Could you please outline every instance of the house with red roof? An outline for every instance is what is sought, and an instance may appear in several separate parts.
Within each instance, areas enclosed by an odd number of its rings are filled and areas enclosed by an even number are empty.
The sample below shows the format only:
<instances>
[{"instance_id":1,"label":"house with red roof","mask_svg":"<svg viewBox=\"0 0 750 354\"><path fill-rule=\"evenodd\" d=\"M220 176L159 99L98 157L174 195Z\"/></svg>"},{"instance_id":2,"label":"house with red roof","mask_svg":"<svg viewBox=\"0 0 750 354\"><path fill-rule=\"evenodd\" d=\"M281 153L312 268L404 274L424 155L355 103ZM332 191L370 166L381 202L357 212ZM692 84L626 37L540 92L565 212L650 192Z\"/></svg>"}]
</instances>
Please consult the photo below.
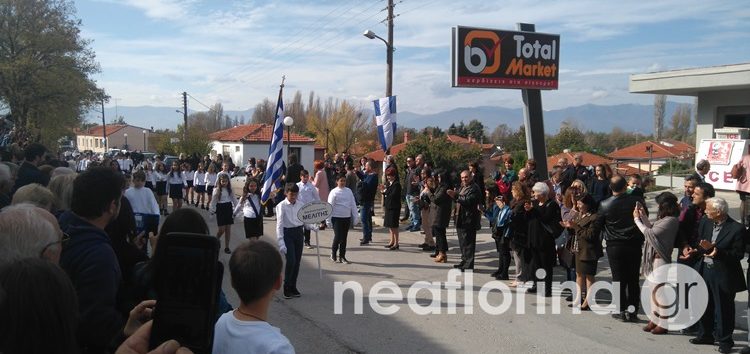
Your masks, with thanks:
<instances>
[{"instance_id":1,"label":"house with red roof","mask_svg":"<svg viewBox=\"0 0 750 354\"><path fill-rule=\"evenodd\" d=\"M623 165L651 172L656 171L670 159L679 160L688 160L691 164L695 157L696 152L695 147L684 142L668 139L664 139L659 141L648 140L626 147L617 150L607 155L620 167Z\"/></svg>"},{"instance_id":2,"label":"house with red roof","mask_svg":"<svg viewBox=\"0 0 750 354\"><path fill-rule=\"evenodd\" d=\"M232 158L236 165L244 166L249 158L268 160L268 155L273 133L273 126L266 124L246 124L215 132L210 134L211 144L211 155L221 154ZM315 139L295 133L288 134L285 128L284 135L283 158L286 162L288 149L287 142L290 141L290 149L292 154L296 154L301 164L308 170L312 170L313 162L316 158L316 150L321 157L324 147L317 147Z\"/></svg>"},{"instance_id":3,"label":"house with red roof","mask_svg":"<svg viewBox=\"0 0 750 354\"><path fill-rule=\"evenodd\" d=\"M150 145L154 145L150 141L152 137L155 133L150 129L124 124L108 124L105 126L97 125L84 130L75 130L77 149L80 151L90 150L96 153L105 153L105 146L110 149L116 149L148 151Z\"/></svg>"}]
</instances>

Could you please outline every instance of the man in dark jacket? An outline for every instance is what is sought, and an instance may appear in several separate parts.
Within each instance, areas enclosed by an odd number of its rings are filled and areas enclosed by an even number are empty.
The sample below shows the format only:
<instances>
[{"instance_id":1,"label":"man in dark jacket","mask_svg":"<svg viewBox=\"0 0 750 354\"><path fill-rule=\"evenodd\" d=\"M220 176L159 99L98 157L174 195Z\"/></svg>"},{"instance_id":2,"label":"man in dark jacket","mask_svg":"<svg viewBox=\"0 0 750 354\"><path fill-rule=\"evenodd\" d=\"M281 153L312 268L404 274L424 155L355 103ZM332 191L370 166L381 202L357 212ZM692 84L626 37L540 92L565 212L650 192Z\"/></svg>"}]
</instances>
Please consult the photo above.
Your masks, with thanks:
<instances>
[{"instance_id":1,"label":"man in dark jacket","mask_svg":"<svg viewBox=\"0 0 750 354\"><path fill-rule=\"evenodd\" d=\"M31 143L24 150L24 161L20 166L18 170L16 180L11 195L15 193L20 188L28 184L37 183L46 186L50 179L38 169L38 165L43 159L46 149L43 145L36 143Z\"/></svg>"},{"instance_id":2,"label":"man in dark jacket","mask_svg":"<svg viewBox=\"0 0 750 354\"><path fill-rule=\"evenodd\" d=\"M358 172L358 177L362 180L358 184L358 193L361 199L360 215L362 223L363 237L361 240L360 245L368 245L372 239L372 212L374 205L374 199L376 194L378 182L378 178L373 168L375 162L372 160L368 160L365 165L365 169L364 173Z\"/></svg>"},{"instance_id":3,"label":"man in dark jacket","mask_svg":"<svg viewBox=\"0 0 750 354\"><path fill-rule=\"evenodd\" d=\"M633 211L637 203L645 204L642 198L626 194L626 180L620 176L611 177L610 185L613 195L609 198L601 202L595 228L602 230L602 235L606 242L606 249L610 264L613 281L620 283L620 296L619 313L613 314L614 318L624 321L637 322L637 313L640 300L640 290L639 277L642 253L641 248L645 238L635 224L633 217Z\"/></svg>"},{"instance_id":4,"label":"man in dark jacket","mask_svg":"<svg viewBox=\"0 0 750 354\"><path fill-rule=\"evenodd\" d=\"M716 197L706 200L706 217L701 220L699 227L699 248L702 256L696 264L695 268L706 282L709 297L708 306L701 318L697 337L689 341L694 344L708 344L713 345L715 341L719 343L718 352L727 353L731 352L734 342L732 336L735 325L735 296L737 292L747 290L740 262L745 253L745 227L728 216L728 205L724 199Z\"/></svg>"},{"instance_id":5,"label":"man in dark jacket","mask_svg":"<svg viewBox=\"0 0 750 354\"><path fill-rule=\"evenodd\" d=\"M287 170L286 183L298 183L301 179L300 174L304 167L298 163L298 158L295 154L289 155L289 166Z\"/></svg>"},{"instance_id":6,"label":"man in dark jacket","mask_svg":"<svg viewBox=\"0 0 750 354\"><path fill-rule=\"evenodd\" d=\"M445 191L449 196L455 200L457 204L457 208L455 224L462 256L462 261L453 267L458 268L462 271L469 269L473 269L476 243L476 232L480 227L481 215L478 207L483 199L478 186L472 182L472 176L470 171L465 170L460 174L461 182L461 187L459 191L451 190Z\"/></svg>"},{"instance_id":7,"label":"man in dark jacket","mask_svg":"<svg viewBox=\"0 0 750 354\"><path fill-rule=\"evenodd\" d=\"M124 322L116 306L116 302L121 276L120 268L109 238L104 229L109 222L116 218L119 212L123 183L123 176L107 167L96 167L88 170L77 177L74 183L71 210L60 215L59 220L61 228L70 238L63 248L60 261L60 265L70 277L77 293L79 304L79 324L77 332L77 339L82 352L91 353L107 352L122 330Z\"/></svg>"}]
</instances>

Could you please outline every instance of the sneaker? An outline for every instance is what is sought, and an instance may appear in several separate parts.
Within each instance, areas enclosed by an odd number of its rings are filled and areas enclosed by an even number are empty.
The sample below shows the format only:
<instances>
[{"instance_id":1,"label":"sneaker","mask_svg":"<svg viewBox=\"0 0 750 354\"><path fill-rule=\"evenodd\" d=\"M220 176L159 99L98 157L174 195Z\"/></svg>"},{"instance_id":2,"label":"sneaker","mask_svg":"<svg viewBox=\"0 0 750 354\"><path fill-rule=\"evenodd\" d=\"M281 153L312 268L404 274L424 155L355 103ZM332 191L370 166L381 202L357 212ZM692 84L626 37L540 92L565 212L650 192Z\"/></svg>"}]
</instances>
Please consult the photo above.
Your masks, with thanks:
<instances>
[{"instance_id":1,"label":"sneaker","mask_svg":"<svg viewBox=\"0 0 750 354\"><path fill-rule=\"evenodd\" d=\"M334 263L338 262L337 261L337 259L335 255L332 255L328 258Z\"/></svg>"},{"instance_id":2,"label":"sneaker","mask_svg":"<svg viewBox=\"0 0 750 354\"><path fill-rule=\"evenodd\" d=\"M351 264L350 260L349 262L345 257L340 257L339 259L339 263L347 264Z\"/></svg>"},{"instance_id":3,"label":"sneaker","mask_svg":"<svg viewBox=\"0 0 750 354\"><path fill-rule=\"evenodd\" d=\"M301 293L295 288L290 289L292 297L301 297Z\"/></svg>"},{"instance_id":4,"label":"sneaker","mask_svg":"<svg viewBox=\"0 0 750 354\"><path fill-rule=\"evenodd\" d=\"M293 294L291 290L287 288L286 287L283 291L283 298L286 299L291 299L293 296Z\"/></svg>"}]
</instances>

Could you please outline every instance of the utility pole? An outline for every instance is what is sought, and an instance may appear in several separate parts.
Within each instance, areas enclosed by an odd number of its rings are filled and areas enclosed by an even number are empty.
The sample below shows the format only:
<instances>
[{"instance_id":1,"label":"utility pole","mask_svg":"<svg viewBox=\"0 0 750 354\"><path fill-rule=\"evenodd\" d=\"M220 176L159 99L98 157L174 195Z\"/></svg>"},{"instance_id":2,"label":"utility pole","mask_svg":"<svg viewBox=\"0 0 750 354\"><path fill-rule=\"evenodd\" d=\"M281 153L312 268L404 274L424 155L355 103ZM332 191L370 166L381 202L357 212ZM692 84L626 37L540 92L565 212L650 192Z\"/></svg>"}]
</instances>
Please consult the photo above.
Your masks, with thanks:
<instances>
[{"instance_id":1,"label":"utility pole","mask_svg":"<svg viewBox=\"0 0 750 354\"><path fill-rule=\"evenodd\" d=\"M103 97L101 101L102 115L102 124L103 132L104 150L105 154L108 150L107 148L108 144L106 130L106 125L104 109L104 99Z\"/></svg>"},{"instance_id":2,"label":"utility pole","mask_svg":"<svg viewBox=\"0 0 750 354\"><path fill-rule=\"evenodd\" d=\"M184 145L187 140L188 119L187 102L187 94L188 93L184 92L182 93L183 97L183 115L184 119L183 140Z\"/></svg>"},{"instance_id":3,"label":"utility pole","mask_svg":"<svg viewBox=\"0 0 750 354\"><path fill-rule=\"evenodd\" d=\"M386 90L386 97L392 96L392 87L393 65L393 53L394 49L393 44L393 22L394 16L393 12L394 6L393 0L388 0L388 16L387 20L388 26L387 43L387 67Z\"/></svg>"}]
</instances>

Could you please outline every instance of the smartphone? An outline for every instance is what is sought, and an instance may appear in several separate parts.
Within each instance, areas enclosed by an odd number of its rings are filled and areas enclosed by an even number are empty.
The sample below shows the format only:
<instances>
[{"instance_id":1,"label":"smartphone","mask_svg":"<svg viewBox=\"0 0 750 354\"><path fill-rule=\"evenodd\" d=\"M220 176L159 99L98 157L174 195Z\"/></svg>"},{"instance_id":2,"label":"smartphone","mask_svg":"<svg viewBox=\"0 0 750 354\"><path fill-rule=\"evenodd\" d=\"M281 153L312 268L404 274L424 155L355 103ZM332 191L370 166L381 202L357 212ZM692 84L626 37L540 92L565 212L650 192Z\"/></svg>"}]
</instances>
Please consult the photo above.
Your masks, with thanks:
<instances>
[{"instance_id":1,"label":"smartphone","mask_svg":"<svg viewBox=\"0 0 750 354\"><path fill-rule=\"evenodd\" d=\"M153 282L157 297L157 302L153 315L153 325L149 344L151 350L168 340L174 339L197 354L211 352L220 285L218 257L219 243L216 237L205 235L185 233L170 233L159 241L158 253L151 262L156 262L153 277Z\"/></svg>"},{"instance_id":2,"label":"smartphone","mask_svg":"<svg viewBox=\"0 0 750 354\"><path fill-rule=\"evenodd\" d=\"M640 201L637 201L636 204L636 208L639 209L643 209L643 207Z\"/></svg>"}]
</instances>

